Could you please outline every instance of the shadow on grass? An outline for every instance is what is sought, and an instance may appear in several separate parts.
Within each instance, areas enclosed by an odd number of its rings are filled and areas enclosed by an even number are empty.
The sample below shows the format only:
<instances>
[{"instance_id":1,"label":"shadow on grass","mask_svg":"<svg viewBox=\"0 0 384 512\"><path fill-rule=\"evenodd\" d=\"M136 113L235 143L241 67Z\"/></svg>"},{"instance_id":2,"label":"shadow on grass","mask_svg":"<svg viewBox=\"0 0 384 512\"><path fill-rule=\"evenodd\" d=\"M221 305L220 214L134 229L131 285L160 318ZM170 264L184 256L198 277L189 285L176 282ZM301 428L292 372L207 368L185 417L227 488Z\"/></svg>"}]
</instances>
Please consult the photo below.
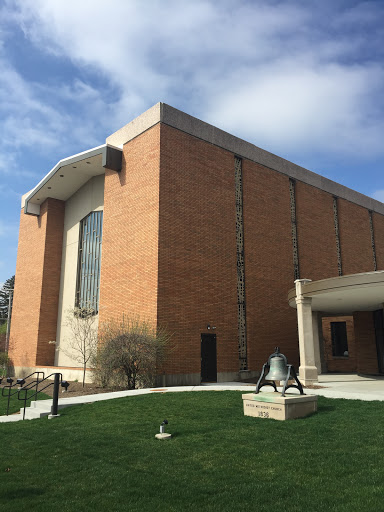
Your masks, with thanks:
<instances>
[{"instance_id":1,"label":"shadow on grass","mask_svg":"<svg viewBox=\"0 0 384 512\"><path fill-rule=\"evenodd\" d=\"M318 405L318 413L329 413L336 410L336 407L331 405Z\"/></svg>"},{"instance_id":2,"label":"shadow on grass","mask_svg":"<svg viewBox=\"0 0 384 512\"><path fill-rule=\"evenodd\" d=\"M40 488L17 488L10 490L6 491L2 491L1 495L0 502L8 502L8 500L11 500L27 498L31 498L44 495L46 491Z\"/></svg>"}]
</instances>

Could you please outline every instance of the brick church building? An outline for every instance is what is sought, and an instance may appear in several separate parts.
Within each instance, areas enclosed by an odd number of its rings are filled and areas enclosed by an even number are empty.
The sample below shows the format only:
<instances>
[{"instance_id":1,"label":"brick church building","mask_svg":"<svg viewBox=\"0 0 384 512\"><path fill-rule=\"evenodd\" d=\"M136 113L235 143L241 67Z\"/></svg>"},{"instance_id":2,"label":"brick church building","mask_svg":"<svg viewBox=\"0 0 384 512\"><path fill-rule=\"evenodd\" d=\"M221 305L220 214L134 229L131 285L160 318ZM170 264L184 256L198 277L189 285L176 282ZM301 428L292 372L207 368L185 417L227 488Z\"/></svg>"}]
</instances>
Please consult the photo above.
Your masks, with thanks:
<instances>
[{"instance_id":1,"label":"brick church building","mask_svg":"<svg viewBox=\"0 0 384 512\"><path fill-rule=\"evenodd\" d=\"M309 171L160 102L106 139L106 144L60 161L35 188L23 196L10 342L10 356L16 371L57 367L76 373L74 362L62 349L68 341L65 313L75 306L91 305L97 313L99 325L111 319L138 316L164 328L172 335L174 348L168 358L160 382L164 385L197 384L203 381L226 381L254 377L277 344L292 364L321 371L353 371L376 374L384 371L383 330L384 204ZM312 328L315 348L308 357L304 338ZM302 303L308 310L306 327L301 331L299 313ZM369 291L364 305L349 299L359 296L360 286ZM296 282L303 285L299 295L293 291Z\"/></svg>"}]
</instances>

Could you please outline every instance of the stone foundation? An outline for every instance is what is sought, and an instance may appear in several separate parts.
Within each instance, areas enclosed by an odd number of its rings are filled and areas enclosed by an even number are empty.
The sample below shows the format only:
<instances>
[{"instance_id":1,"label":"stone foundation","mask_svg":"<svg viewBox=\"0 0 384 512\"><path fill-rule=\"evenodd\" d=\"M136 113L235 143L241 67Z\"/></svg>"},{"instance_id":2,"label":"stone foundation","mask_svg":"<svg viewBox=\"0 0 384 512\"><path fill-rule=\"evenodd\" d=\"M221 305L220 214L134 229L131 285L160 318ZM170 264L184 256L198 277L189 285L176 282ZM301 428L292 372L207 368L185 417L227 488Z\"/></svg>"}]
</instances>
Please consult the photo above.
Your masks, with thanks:
<instances>
[{"instance_id":1,"label":"stone foundation","mask_svg":"<svg viewBox=\"0 0 384 512\"><path fill-rule=\"evenodd\" d=\"M317 396L313 395L287 395L283 397L280 393L266 393L255 394L251 393L242 395L244 410L244 415L262 418L269 418L279 420L295 419L307 416L317 411Z\"/></svg>"}]
</instances>

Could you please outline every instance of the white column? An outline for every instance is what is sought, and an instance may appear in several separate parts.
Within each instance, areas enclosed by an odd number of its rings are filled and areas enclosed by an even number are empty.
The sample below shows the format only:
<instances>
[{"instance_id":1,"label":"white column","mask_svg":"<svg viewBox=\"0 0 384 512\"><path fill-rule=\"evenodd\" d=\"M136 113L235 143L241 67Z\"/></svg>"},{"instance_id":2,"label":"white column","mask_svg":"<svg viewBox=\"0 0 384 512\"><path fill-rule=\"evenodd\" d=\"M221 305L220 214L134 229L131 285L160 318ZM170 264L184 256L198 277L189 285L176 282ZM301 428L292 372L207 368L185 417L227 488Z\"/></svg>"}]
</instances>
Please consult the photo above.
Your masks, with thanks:
<instances>
[{"instance_id":1,"label":"white column","mask_svg":"<svg viewBox=\"0 0 384 512\"><path fill-rule=\"evenodd\" d=\"M322 373L321 364L320 335L319 323L321 322L321 318L318 312L312 312L312 320L313 334L314 352L315 364L319 376Z\"/></svg>"},{"instance_id":2,"label":"white column","mask_svg":"<svg viewBox=\"0 0 384 512\"><path fill-rule=\"evenodd\" d=\"M296 290L296 297L299 341L300 363L299 373L300 379L304 385L306 385L318 382L318 373L316 365L312 316L312 298L303 296L304 288L306 283L311 281L307 279L295 280Z\"/></svg>"}]
</instances>

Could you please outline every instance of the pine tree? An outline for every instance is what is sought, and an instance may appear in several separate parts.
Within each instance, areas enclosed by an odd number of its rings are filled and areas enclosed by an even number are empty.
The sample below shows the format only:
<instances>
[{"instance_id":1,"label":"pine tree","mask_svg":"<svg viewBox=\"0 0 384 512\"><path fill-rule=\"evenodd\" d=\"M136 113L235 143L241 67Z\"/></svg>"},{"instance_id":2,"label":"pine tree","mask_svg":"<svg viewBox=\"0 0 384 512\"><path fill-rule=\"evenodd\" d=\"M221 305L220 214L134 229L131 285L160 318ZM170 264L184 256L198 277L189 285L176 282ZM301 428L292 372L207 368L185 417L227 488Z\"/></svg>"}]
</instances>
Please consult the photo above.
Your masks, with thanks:
<instances>
[{"instance_id":1,"label":"pine tree","mask_svg":"<svg viewBox=\"0 0 384 512\"><path fill-rule=\"evenodd\" d=\"M7 279L3 285L0 289L0 319L5 319L8 317L9 297L11 292L14 288L15 276L10 277L12 278Z\"/></svg>"}]
</instances>

